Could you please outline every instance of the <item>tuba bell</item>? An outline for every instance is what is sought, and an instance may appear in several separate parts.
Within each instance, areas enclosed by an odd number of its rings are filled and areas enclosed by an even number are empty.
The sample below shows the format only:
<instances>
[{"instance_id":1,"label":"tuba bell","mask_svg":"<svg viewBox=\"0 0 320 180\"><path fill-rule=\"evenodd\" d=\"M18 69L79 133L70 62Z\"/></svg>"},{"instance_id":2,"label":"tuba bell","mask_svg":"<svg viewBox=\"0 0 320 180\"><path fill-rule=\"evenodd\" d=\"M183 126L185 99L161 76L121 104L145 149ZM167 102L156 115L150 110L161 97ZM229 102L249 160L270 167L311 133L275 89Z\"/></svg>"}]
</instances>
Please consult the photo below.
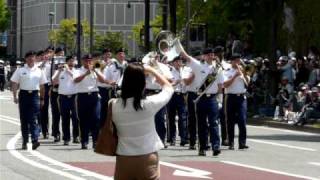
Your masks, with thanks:
<instances>
[{"instance_id":1,"label":"tuba bell","mask_svg":"<svg viewBox=\"0 0 320 180\"><path fill-rule=\"evenodd\" d=\"M184 52L184 48L182 46L180 42L180 39L176 37L175 36L172 32L168 31L162 31L157 35L156 40L156 44L161 54L165 56L166 57L168 62L172 61L173 59L181 54L181 52Z\"/></svg>"}]
</instances>

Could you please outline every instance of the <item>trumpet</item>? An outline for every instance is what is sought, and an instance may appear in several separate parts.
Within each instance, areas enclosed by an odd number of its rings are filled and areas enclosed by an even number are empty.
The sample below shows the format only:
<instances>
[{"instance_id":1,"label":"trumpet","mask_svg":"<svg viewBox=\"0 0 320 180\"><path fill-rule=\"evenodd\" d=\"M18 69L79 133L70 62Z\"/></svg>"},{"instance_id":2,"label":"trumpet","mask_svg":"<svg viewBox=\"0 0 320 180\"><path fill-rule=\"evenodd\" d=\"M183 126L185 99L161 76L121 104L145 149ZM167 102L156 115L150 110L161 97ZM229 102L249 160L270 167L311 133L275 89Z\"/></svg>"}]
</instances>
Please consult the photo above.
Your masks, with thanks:
<instances>
[{"instance_id":1,"label":"trumpet","mask_svg":"<svg viewBox=\"0 0 320 180\"><path fill-rule=\"evenodd\" d=\"M103 71L105 69L106 65L106 63L105 63L101 60L97 59L99 60L95 60L93 63L93 67L96 68L100 69L100 71Z\"/></svg>"},{"instance_id":2,"label":"trumpet","mask_svg":"<svg viewBox=\"0 0 320 180\"><path fill-rule=\"evenodd\" d=\"M256 64L253 60L245 61L244 62L241 58L241 67L242 73L251 77L252 77L256 70Z\"/></svg>"}]
</instances>

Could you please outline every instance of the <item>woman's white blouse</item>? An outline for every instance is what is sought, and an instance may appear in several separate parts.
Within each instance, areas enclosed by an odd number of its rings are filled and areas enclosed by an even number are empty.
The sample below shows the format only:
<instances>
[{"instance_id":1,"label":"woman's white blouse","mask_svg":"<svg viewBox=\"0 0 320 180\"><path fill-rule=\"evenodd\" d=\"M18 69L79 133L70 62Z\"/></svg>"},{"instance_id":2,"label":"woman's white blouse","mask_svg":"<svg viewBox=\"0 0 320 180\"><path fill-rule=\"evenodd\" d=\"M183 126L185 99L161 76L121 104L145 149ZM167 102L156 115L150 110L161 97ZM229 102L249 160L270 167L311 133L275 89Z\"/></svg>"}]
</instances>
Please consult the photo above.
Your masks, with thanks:
<instances>
[{"instance_id":1,"label":"woman's white blouse","mask_svg":"<svg viewBox=\"0 0 320 180\"><path fill-rule=\"evenodd\" d=\"M143 110L136 111L133 106L133 98L127 99L126 107L124 108L122 99L117 99L113 101L112 112L112 117L117 129L118 139L118 144L116 153L119 155L133 156L146 154L158 151L164 147L162 142L159 137L156 131L155 124L154 116L161 108L167 104L171 97L173 93L173 88L165 87L160 93L155 95L149 96L146 99L142 100L142 104Z\"/></svg>"}]
</instances>

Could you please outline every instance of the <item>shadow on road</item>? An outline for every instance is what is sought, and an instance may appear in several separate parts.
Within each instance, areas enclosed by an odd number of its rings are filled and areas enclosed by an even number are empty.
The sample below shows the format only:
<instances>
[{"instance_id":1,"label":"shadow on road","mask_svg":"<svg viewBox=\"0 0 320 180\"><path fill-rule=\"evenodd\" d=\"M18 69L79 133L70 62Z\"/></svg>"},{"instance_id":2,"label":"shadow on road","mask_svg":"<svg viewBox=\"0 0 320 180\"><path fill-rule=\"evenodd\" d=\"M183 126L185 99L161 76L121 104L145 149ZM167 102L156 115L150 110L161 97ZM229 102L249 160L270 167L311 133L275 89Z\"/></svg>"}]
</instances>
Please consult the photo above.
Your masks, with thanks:
<instances>
[{"instance_id":1,"label":"shadow on road","mask_svg":"<svg viewBox=\"0 0 320 180\"><path fill-rule=\"evenodd\" d=\"M310 136L310 135L303 136L305 135L296 135L286 134L283 134L279 135L251 135L247 137L253 139L267 140L271 140L286 141L295 141L312 142L320 142L320 136L314 135Z\"/></svg>"}]
</instances>

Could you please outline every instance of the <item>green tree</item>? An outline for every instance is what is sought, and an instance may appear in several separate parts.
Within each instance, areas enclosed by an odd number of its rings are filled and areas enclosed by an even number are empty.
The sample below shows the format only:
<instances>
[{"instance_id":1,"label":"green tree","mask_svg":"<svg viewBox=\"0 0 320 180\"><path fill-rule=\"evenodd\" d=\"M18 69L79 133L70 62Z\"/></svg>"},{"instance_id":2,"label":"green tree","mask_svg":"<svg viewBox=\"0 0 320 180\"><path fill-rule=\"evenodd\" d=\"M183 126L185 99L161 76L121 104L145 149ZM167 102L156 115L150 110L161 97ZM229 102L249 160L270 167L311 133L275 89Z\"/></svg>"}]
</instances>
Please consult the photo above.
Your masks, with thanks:
<instances>
[{"instance_id":1,"label":"green tree","mask_svg":"<svg viewBox=\"0 0 320 180\"><path fill-rule=\"evenodd\" d=\"M144 45L144 41L142 38L143 35L144 37L144 21L141 21L134 25L132 29L133 33L133 37L129 37L132 39L137 43L141 51L143 51ZM162 22L162 17L161 15L157 15L150 23L150 27L152 30L152 37L150 38L151 42L157 35L161 30ZM151 48L155 48L156 46L155 44L151 44Z\"/></svg>"},{"instance_id":2,"label":"green tree","mask_svg":"<svg viewBox=\"0 0 320 180\"><path fill-rule=\"evenodd\" d=\"M4 32L8 27L10 22L10 19L11 15L9 10L5 2L3 1L5 0L0 0L0 32Z\"/></svg>"},{"instance_id":3,"label":"green tree","mask_svg":"<svg viewBox=\"0 0 320 180\"><path fill-rule=\"evenodd\" d=\"M62 45L66 47L68 54L72 54L76 53L76 32L77 34L76 19L64 19L60 21L60 25L58 29L55 29L49 32L48 37L49 41L53 44L57 46L58 45ZM108 32L104 35L96 33L94 28L94 51L97 51L101 52L106 46L114 50L121 47L126 47L123 37L122 33L118 32ZM82 52L87 53L89 52L89 45L90 31L89 22L85 19L82 23Z\"/></svg>"},{"instance_id":4,"label":"green tree","mask_svg":"<svg viewBox=\"0 0 320 180\"><path fill-rule=\"evenodd\" d=\"M105 34L96 34L95 36L94 51L101 52L106 48L109 48L113 50L114 51L122 47L126 47L126 44L124 43L123 34L120 32L108 32Z\"/></svg>"},{"instance_id":5,"label":"green tree","mask_svg":"<svg viewBox=\"0 0 320 180\"><path fill-rule=\"evenodd\" d=\"M53 30L49 32L48 37L49 41L53 43L55 45L61 45L65 46L65 47L70 54L72 54L76 52L76 31L77 33L76 24L76 19L72 18L74 19L64 19L60 21L60 25L58 29ZM82 47L82 51L87 52L88 52L89 40L89 34L90 30L89 28L89 24L87 20L83 20L81 24L82 24L82 43L83 41Z\"/></svg>"}]
</instances>

